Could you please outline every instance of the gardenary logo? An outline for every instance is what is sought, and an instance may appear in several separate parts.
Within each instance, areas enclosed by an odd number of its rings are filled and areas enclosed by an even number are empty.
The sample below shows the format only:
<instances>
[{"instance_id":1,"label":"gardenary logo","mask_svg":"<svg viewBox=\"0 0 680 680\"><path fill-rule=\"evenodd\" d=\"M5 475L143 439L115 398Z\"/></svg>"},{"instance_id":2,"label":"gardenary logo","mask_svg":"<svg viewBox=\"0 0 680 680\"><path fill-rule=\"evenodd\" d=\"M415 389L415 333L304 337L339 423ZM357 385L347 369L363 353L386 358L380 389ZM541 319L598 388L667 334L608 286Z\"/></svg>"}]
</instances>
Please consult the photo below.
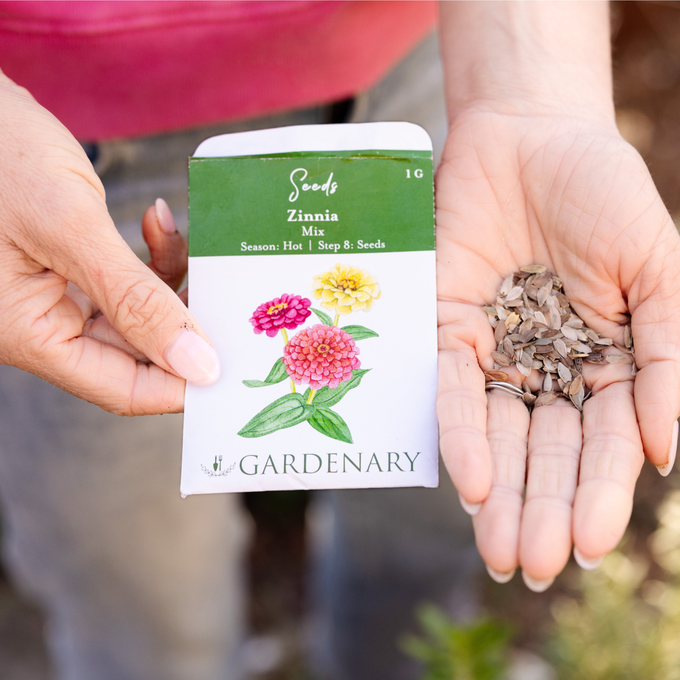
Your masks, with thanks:
<instances>
[{"instance_id":1,"label":"gardenary logo","mask_svg":"<svg viewBox=\"0 0 680 680\"><path fill-rule=\"evenodd\" d=\"M200 466L203 472L208 475L216 477L225 476L231 473L236 467L236 462L232 463L229 467L222 468L223 455L216 455L214 458L214 462L212 465L212 471L210 468L203 465Z\"/></svg>"},{"instance_id":2,"label":"gardenary logo","mask_svg":"<svg viewBox=\"0 0 680 680\"><path fill-rule=\"evenodd\" d=\"M224 469L221 468L222 456L215 456L214 470L201 464L202 471L209 476L226 476L237 467L242 474L247 476L288 474L293 473L297 475L364 473L414 473L416 463L421 453L386 451L384 452L357 452L347 453L333 452L329 453L277 454L264 455L252 454L245 455Z\"/></svg>"}]
</instances>

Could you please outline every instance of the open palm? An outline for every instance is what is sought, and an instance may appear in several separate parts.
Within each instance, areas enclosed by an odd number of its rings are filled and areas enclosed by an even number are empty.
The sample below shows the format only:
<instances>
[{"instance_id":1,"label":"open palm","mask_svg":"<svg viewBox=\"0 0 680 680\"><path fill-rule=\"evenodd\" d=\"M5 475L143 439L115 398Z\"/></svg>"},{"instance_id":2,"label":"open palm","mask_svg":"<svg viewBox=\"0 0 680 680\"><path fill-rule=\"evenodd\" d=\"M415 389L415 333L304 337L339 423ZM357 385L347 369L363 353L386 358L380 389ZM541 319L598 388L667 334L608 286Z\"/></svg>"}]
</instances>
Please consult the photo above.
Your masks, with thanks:
<instances>
[{"instance_id":1,"label":"open palm","mask_svg":"<svg viewBox=\"0 0 680 680\"><path fill-rule=\"evenodd\" d=\"M436 181L440 363L439 410L442 456L466 506L484 503L474 519L479 551L499 580L521 565L528 584L539 591L565 566L573 543L583 564L612 550L623 534L631 512L634 486L645 455L657 466L668 465L675 419L680 410L680 239L641 158L613 129L581 119L544 116L525 117L478 110L459 116L452 127ZM494 302L499 283L510 273L530 263L542 263L559 276L576 313L595 331L623 345L624 325L631 323L639 371L634 381L629 363L584 366L584 379L594 395L584 405L583 416L566 400L534 410L530 417L523 401L485 390L482 370L494 367L490 354L496 349L493 332L482 306Z\"/></svg>"}]
</instances>

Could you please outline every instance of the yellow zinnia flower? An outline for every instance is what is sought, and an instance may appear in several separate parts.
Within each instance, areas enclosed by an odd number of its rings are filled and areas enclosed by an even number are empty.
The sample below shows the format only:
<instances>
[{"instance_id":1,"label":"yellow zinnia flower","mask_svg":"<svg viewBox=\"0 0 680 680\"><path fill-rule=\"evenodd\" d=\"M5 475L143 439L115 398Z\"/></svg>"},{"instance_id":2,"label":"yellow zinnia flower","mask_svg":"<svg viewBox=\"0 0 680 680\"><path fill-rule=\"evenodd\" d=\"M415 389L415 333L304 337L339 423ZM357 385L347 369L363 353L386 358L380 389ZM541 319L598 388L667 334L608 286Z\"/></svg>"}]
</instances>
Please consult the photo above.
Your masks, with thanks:
<instances>
[{"instance_id":1,"label":"yellow zinnia flower","mask_svg":"<svg viewBox=\"0 0 680 680\"><path fill-rule=\"evenodd\" d=\"M338 314L344 315L358 311L369 311L374 301L378 299L381 293L379 284L368 272L349 265L337 264L329 271L314 277L313 295L321 301L321 306Z\"/></svg>"}]
</instances>

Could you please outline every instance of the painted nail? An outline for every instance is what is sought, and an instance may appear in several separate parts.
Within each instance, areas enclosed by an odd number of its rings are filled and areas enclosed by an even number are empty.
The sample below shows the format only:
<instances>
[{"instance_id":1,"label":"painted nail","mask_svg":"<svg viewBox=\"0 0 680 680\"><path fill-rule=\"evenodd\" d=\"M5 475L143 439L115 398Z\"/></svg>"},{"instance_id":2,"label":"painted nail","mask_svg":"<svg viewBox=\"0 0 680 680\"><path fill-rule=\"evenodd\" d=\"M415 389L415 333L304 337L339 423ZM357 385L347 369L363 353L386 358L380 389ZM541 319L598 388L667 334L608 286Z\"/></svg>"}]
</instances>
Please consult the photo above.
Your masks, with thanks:
<instances>
[{"instance_id":1,"label":"painted nail","mask_svg":"<svg viewBox=\"0 0 680 680\"><path fill-rule=\"evenodd\" d=\"M183 328L175 334L165 351L165 359L174 371L191 383L198 385L208 385L214 383L218 378L220 374L219 360L215 351L207 342L196 333L187 328Z\"/></svg>"},{"instance_id":2,"label":"painted nail","mask_svg":"<svg viewBox=\"0 0 680 680\"><path fill-rule=\"evenodd\" d=\"M510 581L513 577L517 569L514 569L509 572L499 572L493 569L487 565L485 565L488 573L491 578L497 583L504 584Z\"/></svg>"},{"instance_id":3,"label":"painted nail","mask_svg":"<svg viewBox=\"0 0 680 680\"><path fill-rule=\"evenodd\" d=\"M175 221L171 211L164 199L158 198L155 203L156 213L157 220L162 231L167 234L172 234L177 232L177 229Z\"/></svg>"},{"instance_id":4,"label":"painted nail","mask_svg":"<svg viewBox=\"0 0 680 680\"><path fill-rule=\"evenodd\" d=\"M534 592L539 593L543 592L549 588L554 581L554 577L544 580L538 580L531 577L524 571L522 571L522 577L526 586Z\"/></svg>"},{"instance_id":5,"label":"painted nail","mask_svg":"<svg viewBox=\"0 0 680 680\"><path fill-rule=\"evenodd\" d=\"M475 504L469 503L458 493L460 503L462 507L468 515L474 516L478 514L481 508L482 504L480 503Z\"/></svg>"},{"instance_id":6,"label":"painted nail","mask_svg":"<svg viewBox=\"0 0 680 680\"><path fill-rule=\"evenodd\" d=\"M593 570L600 566L604 559L604 555L597 558L586 558L579 550L576 546L573 547L573 553L575 560L580 567L585 570Z\"/></svg>"},{"instance_id":7,"label":"painted nail","mask_svg":"<svg viewBox=\"0 0 680 680\"><path fill-rule=\"evenodd\" d=\"M669 475L672 470L675 460L677 451L678 439L678 434L679 424L677 420L674 422L671 444L668 456L668 462L664 465L656 466L661 476L665 477Z\"/></svg>"}]
</instances>

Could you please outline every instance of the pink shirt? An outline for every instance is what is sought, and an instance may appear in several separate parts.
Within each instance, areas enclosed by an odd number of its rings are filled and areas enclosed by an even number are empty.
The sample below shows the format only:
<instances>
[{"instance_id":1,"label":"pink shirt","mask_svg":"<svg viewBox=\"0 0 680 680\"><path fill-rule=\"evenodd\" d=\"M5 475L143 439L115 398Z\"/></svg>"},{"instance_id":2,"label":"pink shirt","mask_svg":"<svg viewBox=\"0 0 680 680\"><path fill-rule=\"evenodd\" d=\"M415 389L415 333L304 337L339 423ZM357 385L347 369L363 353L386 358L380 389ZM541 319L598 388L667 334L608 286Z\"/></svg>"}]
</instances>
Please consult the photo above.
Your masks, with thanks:
<instances>
[{"instance_id":1,"label":"pink shirt","mask_svg":"<svg viewBox=\"0 0 680 680\"><path fill-rule=\"evenodd\" d=\"M0 68L61 120L82 141L150 134L343 99L370 87L431 29L436 19L436 4L427 0L412 2L294 0L210 2L195 1L119 2L20 2L7 0L0 3Z\"/></svg>"}]
</instances>

